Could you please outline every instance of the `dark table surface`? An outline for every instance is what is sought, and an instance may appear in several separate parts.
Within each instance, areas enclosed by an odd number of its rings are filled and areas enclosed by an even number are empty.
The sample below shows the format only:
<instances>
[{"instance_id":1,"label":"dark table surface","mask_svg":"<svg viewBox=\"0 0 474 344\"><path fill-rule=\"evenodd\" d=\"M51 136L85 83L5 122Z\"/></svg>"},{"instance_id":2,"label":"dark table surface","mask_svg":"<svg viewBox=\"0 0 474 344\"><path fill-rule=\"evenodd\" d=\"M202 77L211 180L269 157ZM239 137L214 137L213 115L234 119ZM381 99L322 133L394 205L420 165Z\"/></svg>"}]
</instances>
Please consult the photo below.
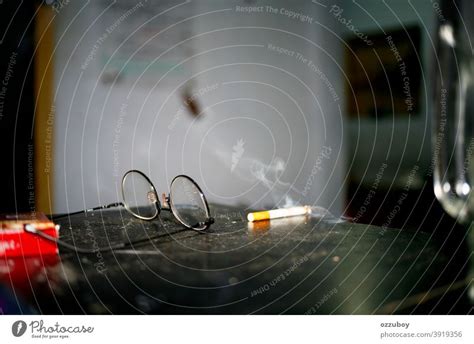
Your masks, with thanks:
<instances>
[{"instance_id":1,"label":"dark table surface","mask_svg":"<svg viewBox=\"0 0 474 344\"><path fill-rule=\"evenodd\" d=\"M78 246L94 248L132 239L145 238L143 242L123 250L85 255L61 249L60 256L1 261L0 268L3 272L0 287L0 311L4 313L86 314L172 314L176 313L237 314L259 313L264 314L319 314L468 313L473 311L467 297L467 257L453 259L459 248L446 247L429 233L397 230L328 219L296 217L251 225L247 223L243 212L231 208L212 207L216 222L206 233L185 230L167 214L152 223L134 219L124 211L105 211L61 219L61 239Z\"/></svg>"}]
</instances>

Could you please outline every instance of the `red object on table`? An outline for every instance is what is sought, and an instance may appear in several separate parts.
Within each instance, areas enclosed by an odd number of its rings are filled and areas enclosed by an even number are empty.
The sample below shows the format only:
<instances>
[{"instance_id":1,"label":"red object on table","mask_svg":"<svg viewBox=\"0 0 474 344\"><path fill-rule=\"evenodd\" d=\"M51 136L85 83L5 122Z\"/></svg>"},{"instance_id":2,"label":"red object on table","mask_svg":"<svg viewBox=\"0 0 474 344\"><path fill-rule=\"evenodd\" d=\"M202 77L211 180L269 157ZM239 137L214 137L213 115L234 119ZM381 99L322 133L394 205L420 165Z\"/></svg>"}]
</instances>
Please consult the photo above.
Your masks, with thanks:
<instances>
[{"instance_id":1,"label":"red object on table","mask_svg":"<svg viewBox=\"0 0 474 344\"><path fill-rule=\"evenodd\" d=\"M30 257L0 257L0 283L18 292L24 297L30 299L41 290L48 290L56 285L59 274L59 255L46 254L48 255L38 255Z\"/></svg>"},{"instance_id":2,"label":"red object on table","mask_svg":"<svg viewBox=\"0 0 474 344\"><path fill-rule=\"evenodd\" d=\"M36 230L41 231L50 236L56 238L58 237L58 227L42 213L34 212L29 213L7 214L0 214L0 257L28 257L42 255L58 254L58 248L55 242L42 238L37 235L25 231L24 227L28 224L34 226Z\"/></svg>"}]
</instances>

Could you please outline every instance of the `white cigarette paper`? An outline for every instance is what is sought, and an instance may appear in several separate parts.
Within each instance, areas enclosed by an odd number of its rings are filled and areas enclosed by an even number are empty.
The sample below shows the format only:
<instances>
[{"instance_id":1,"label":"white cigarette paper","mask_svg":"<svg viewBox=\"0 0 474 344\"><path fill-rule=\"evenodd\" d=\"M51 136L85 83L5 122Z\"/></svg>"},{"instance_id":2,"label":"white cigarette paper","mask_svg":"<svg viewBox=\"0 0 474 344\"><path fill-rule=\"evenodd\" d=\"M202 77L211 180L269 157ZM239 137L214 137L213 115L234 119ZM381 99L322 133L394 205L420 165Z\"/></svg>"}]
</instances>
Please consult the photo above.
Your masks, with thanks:
<instances>
[{"instance_id":1,"label":"white cigarette paper","mask_svg":"<svg viewBox=\"0 0 474 344\"><path fill-rule=\"evenodd\" d=\"M252 222L264 220L268 220L293 216L306 215L311 213L311 206L301 206L295 207L278 209L249 213L247 216L248 222Z\"/></svg>"}]
</instances>

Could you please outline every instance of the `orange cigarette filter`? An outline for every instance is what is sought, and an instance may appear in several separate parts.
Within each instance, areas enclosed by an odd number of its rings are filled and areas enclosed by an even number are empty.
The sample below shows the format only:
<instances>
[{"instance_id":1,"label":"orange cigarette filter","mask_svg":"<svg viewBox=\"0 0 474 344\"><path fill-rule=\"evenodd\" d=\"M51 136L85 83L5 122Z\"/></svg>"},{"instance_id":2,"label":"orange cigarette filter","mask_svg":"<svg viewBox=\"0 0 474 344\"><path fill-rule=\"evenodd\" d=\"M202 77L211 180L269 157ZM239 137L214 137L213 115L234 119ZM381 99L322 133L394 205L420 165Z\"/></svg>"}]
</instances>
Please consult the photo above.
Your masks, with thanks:
<instances>
[{"instance_id":1,"label":"orange cigarette filter","mask_svg":"<svg viewBox=\"0 0 474 344\"><path fill-rule=\"evenodd\" d=\"M275 209L266 211L262 211L250 213L247 216L248 221L251 222L268 220L293 216L306 215L311 213L311 206L300 206L298 207L285 208L279 209Z\"/></svg>"}]
</instances>

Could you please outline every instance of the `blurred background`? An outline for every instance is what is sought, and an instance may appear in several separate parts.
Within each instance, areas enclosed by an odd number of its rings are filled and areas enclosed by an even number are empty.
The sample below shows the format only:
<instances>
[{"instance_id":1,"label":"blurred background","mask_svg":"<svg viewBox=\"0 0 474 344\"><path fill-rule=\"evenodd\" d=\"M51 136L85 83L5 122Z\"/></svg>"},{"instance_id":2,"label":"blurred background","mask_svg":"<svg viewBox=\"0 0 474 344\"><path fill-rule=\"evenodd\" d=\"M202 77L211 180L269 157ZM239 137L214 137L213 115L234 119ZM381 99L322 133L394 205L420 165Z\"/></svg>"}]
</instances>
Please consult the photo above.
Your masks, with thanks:
<instances>
[{"instance_id":1,"label":"blurred background","mask_svg":"<svg viewBox=\"0 0 474 344\"><path fill-rule=\"evenodd\" d=\"M349 216L356 222L434 232L446 228L453 234L454 222L446 216L433 195L430 133L431 117L433 34L435 22L441 14L437 1L301 1L165 1L125 0L18 2L5 0L0 4L2 47L0 70L2 83L0 125L3 155L1 211L41 210L49 214L74 211L119 200L121 177L129 169L139 169L149 175L159 192L167 192L172 177L182 173L193 176L211 202L258 209L304 204L323 206L338 216Z\"/></svg>"}]
</instances>

